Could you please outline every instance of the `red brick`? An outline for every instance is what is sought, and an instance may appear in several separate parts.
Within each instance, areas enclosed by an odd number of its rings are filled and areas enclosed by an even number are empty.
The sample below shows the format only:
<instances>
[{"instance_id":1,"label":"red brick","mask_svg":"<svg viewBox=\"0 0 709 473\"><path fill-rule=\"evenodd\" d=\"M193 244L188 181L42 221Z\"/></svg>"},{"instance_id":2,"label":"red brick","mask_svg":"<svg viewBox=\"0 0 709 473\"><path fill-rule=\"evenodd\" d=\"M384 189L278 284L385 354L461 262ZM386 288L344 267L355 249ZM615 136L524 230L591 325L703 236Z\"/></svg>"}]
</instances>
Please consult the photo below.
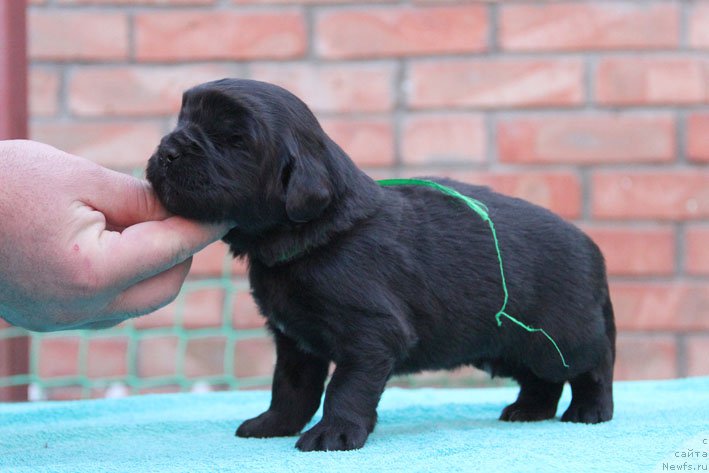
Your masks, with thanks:
<instances>
[{"instance_id":1,"label":"red brick","mask_svg":"<svg viewBox=\"0 0 709 473\"><path fill-rule=\"evenodd\" d=\"M267 338L260 338L258 339L252 339L238 340L235 345L234 362L235 374L236 378L262 376L272 376L275 364L275 348L272 341Z\"/></svg>"},{"instance_id":2,"label":"red brick","mask_svg":"<svg viewBox=\"0 0 709 473\"><path fill-rule=\"evenodd\" d=\"M326 132L354 161L357 165L365 167L377 167L390 166L394 164L394 134L391 122L386 118L372 118L368 119L358 118L338 118L321 119L321 125Z\"/></svg>"},{"instance_id":3,"label":"red brick","mask_svg":"<svg viewBox=\"0 0 709 473\"><path fill-rule=\"evenodd\" d=\"M232 387L227 384L222 384L209 382L209 390L212 392L218 392L231 391ZM268 385L264 385L261 390L270 390L271 384L270 386L270 382Z\"/></svg>"},{"instance_id":4,"label":"red brick","mask_svg":"<svg viewBox=\"0 0 709 473\"><path fill-rule=\"evenodd\" d=\"M497 191L505 194L524 199L541 206L547 208L565 218L575 218L579 216L581 211L581 184L579 178L575 174L562 172L552 173L538 173L526 172L518 174L489 174L485 176L478 174L478 178L472 180L473 183L488 185Z\"/></svg>"},{"instance_id":5,"label":"red brick","mask_svg":"<svg viewBox=\"0 0 709 473\"><path fill-rule=\"evenodd\" d=\"M682 331L705 330L709 328L709 284L672 282L663 283L657 282L616 282L611 284L611 299L613 303L617 326L619 330L633 330Z\"/></svg>"},{"instance_id":6,"label":"red brick","mask_svg":"<svg viewBox=\"0 0 709 473\"><path fill-rule=\"evenodd\" d=\"M169 376L177 374L177 369L176 364L177 360L179 339L175 336L160 336L154 337L144 338L139 341L137 358L138 366L138 376L143 377Z\"/></svg>"},{"instance_id":7,"label":"red brick","mask_svg":"<svg viewBox=\"0 0 709 473\"><path fill-rule=\"evenodd\" d=\"M39 357L40 361L39 366L39 373L40 377L52 377L73 376L79 374L79 355L80 339L77 337L49 337L33 341L40 344Z\"/></svg>"},{"instance_id":8,"label":"red brick","mask_svg":"<svg viewBox=\"0 0 709 473\"><path fill-rule=\"evenodd\" d=\"M217 0L55 0L55 3L71 5L145 5L168 6L206 5L214 4Z\"/></svg>"},{"instance_id":9,"label":"red brick","mask_svg":"<svg viewBox=\"0 0 709 473\"><path fill-rule=\"evenodd\" d=\"M589 236L598 244L604 254L608 273L612 275L672 275L675 268L675 238L673 228L664 225L645 228L600 226L584 227Z\"/></svg>"},{"instance_id":10,"label":"red brick","mask_svg":"<svg viewBox=\"0 0 709 473\"><path fill-rule=\"evenodd\" d=\"M583 66L580 60L573 59L439 59L413 62L409 68L408 102L412 108L442 107L478 107L489 108L547 106L566 106L580 104L584 98L583 79Z\"/></svg>"},{"instance_id":11,"label":"red brick","mask_svg":"<svg viewBox=\"0 0 709 473\"><path fill-rule=\"evenodd\" d=\"M704 162L709 162L709 114L691 114L688 120L688 133L687 154L690 160Z\"/></svg>"},{"instance_id":12,"label":"red brick","mask_svg":"<svg viewBox=\"0 0 709 473\"><path fill-rule=\"evenodd\" d=\"M194 256L190 272L190 277L202 277L219 276L223 273L225 261L231 258L229 252L228 245L220 241L208 246Z\"/></svg>"},{"instance_id":13,"label":"red brick","mask_svg":"<svg viewBox=\"0 0 709 473\"><path fill-rule=\"evenodd\" d=\"M66 386L50 387L45 389L44 393L47 400L56 401L68 401L82 399L83 397L83 387L76 385Z\"/></svg>"},{"instance_id":14,"label":"red brick","mask_svg":"<svg viewBox=\"0 0 709 473\"><path fill-rule=\"evenodd\" d=\"M300 63L292 64L252 65L252 78L273 83L285 88L299 97L315 112L382 112L392 110L394 102L394 68L388 64L359 64L355 63L331 65L313 65Z\"/></svg>"},{"instance_id":15,"label":"red brick","mask_svg":"<svg viewBox=\"0 0 709 473\"><path fill-rule=\"evenodd\" d=\"M193 329L209 327L219 327L223 324L222 311L225 296L223 289L202 289L184 293L184 310L182 320L182 325L188 329Z\"/></svg>"},{"instance_id":16,"label":"red brick","mask_svg":"<svg viewBox=\"0 0 709 473\"><path fill-rule=\"evenodd\" d=\"M597 171L592 178L592 210L595 218L626 218L665 219L672 220L705 218L709 217L709 170L697 170L632 172L616 171Z\"/></svg>"},{"instance_id":17,"label":"red brick","mask_svg":"<svg viewBox=\"0 0 709 473\"><path fill-rule=\"evenodd\" d=\"M87 369L87 376L91 378L110 377L125 376L128 372L127 360L128 340L124 337L115 337L107 338L101 337L89 339L88 344Z\"/></svg>"},{"instance_id":18,"label":"red brick","mask_svg":"<svg viewBox=\"0 0 709 473\"><path fill-rule=\"evenodd\" d=\"M300 57L305 53L307 40L305 22L302 14L296 11L282 10L271 12L212 11L208 12L194 11L167 11L139 13L135 17L135 31L136 59L143 61L167 61L197 59L279 59Z\"/></svg>"},{"instance_id":19,"label":"red brick","mask_svg":"<svg viewBox=\"0 0 709 473\"><path fill-rule=\"evenodd\" d=\"M580 215L581 207L581 184L577 175L570 172L534 172L512 173L456 172L443 172L423 170L413 172L409 171L405 175L442 175L474 184L488 186L500 193L524 199L541 206L549 209L565 218L575 218Z\"/></svg>"},{"instance_id":20,"label":"red brick","mask_svg":"<svg viewBox=\"0 0 709 473\"><path fill-rule=\"evenodd\" d=\"M654 104L691 104L709 101L709 62L690 58L674 57L646 57L625 56L601 59L595 76L597 101L604 104L623 105Z\"/></svg>"},{"instance_id":21,"label":"red brick","mask_svg":"<svg viewBox=\"0 0 709 473\"><path fill-rule=\"evenodd\" d=\"M170 65L172 66L83 67L76 70L70 79L68 87L70 112L82 116L117 116L176 115L180 108L182 93L188 88L198 84L230 75L231 68L221 65Z\"/></svg>"},{"instance_id":22,"label":"red brick","mask_svg":"<svg viewBox=\"0 0 709 473\"><path fill-rule=\"evenodd\" d=\"M692 7L689 17L689 37L690 45L696 48L705 49L709 49L709 4L696 2Z\"/></svg>"},{"instance_id":23,"label":"red brick","mask_svg":"<svg viewBox=\"0 0 709 473\"><path fill-rule=\"evenodd\" d=\"M500 159L504 162L523 163L605 163L628 162L666 162L674 160L675 146L675 126L673 117L663 114L656 114L652 116L596 114L594 115L561 115L526 117L503 119L498 122L497 139Z\"/></svg>"},{"instance_id":24,"label":"red brick","mask_svg":"<svg viewBox=\"0 0 709 473\"><path fill-rule=\"evenodd\" d=\"M685 242L686 254L686 263L685 268L687 273L697 275L709 275L709 226L689 226L686 231L686 238Z\"/></svg>"},{"instance_id":25,"label":"red brick","mask_svg":"<svg viewBox=\"0 0 709 473\"><path fill-rule=\"evenodd\" d=\"M320 12L316 19L316 49L321 56L328 58L367 58L391 56L451 53L480 52L486 49L488 25L486 10L482 5L459 5L461 6L421 7L400 6L381 8L333 9Z\"/></svg>"},{"instance_id":26,"label":"red brick","mask_svg":"<svg viewBox=\"0 0 709 473\"><path fill-rule=\"evenodd\" d=\"M611 1L613 2L556 3L503 5L500 15L500 43L504 49L522 51L549 51L627 49L659 49L676 47L679 43L679 8L675 3L649 2L645 4L628 1Z\"/></svg>"},{"instance_id":27,"label":"red brick","mask_svg":"<svg viewBox=\"0 0 709 473\"><path fill-rule=\"evenodd\" d=\"M0 388L0 399L15 399L18 395L22 397L23 400L27 398L28 389L24 388L20 389L18 394L18 388L15 386L4 386ZM38 399L29 399L32 400L40 400Z\"/></svg>"},{"instance_id":28,"label":"red brick","mask_svg":"<svg viewBox=\"0 0 709 473\"><path fill-rule=\"evenodd\" d=\"M256 383L252 380L245 384L240 384L237 388L237 390L244 391L270 391L272 385L269 379L266 384L260 383Z\"/></svg>"},{"instance_id":29,"label":"red brick","mask_svg":"<svg viewBox=\"0 0 709 473\"><path fill-rule=\"evenodd\" d=\"M247 264L245 260L241 259L234 259L229 251L228 245L220 241L208 246L194 256L190 272L190 278L213 277L225 275L225 263L227 265L226 270L233 275L244 275L247 271Z\"/></svg>"},{"instance_id":30,"label":"red brick","mask_svg":"<svg viewBox=\"0 0 709 473\"><path fill-rule=\"evenodd\" d=\"M709 351L709 334L699 334L695 335L689 335L686 340L687 352L687 375L692 376L704 376L709 375L709 362L707 362Z\"/></svg>"},{"instance_id":31,"label":"red brick","mask_svg":"<svg viewBox=\"0 0 709 473\"><path fill-rule=\"evenodd\" d=\"M179 301L176 300L166 306L151 313L131 320L131 322L136 329L148 329L162 327L169 327L175 324L176 322L175 318Z\"/></svg>"},{"instance_id":32,"label":"red brick","mask_svg":"<svg viewBox=\"0 0 709 473\"><path fill-rule=\"evenodd\" d=\"M36 122L31 125L31 135L33 139L46 143L68 152L91 160L101 165L115 169L125 170L145 167L148 159L154 150L163 134L162 124L157 121L148 121L143 120L126 122L104 122L46 121Z\"/></svg>"},{"instance_id":33,"label":"red brick","mask_svg":"<svg viewBox=\"0 0 709 473\"><path fill-rule=\"evenodd\" d=\"M171 385L164 385L146 388L139 389L139 394L162 394L177 393L182 391L182 388L178 385L169 384Z\"/></svg>"},{"instance_id":34,"label":"red brick","mask_svg":"<svg viewBox=\"0 0 709 473\"><path fill-rule=\"evenodd\" d=\"M435 164L439 162L453 162L464 163L481 162L485 160L486 144L486 134L484 118L478 114L456 113L430 113L424 114L418 113L409 115L405 118L403 126L402 147L403 160L407 164Z\"/></svg>"},{"instance_id":35,"label":"red brick","mask_svg":"<svg viewBox=\"0 0 709 473\"><path fill-rule=\"evenodd\" d=\"M53 69L34 67L30 69L29 80L29 102L30 112L32 117L46 117L56 115L59 108L58 102L59 98L59 86L60 80L58 71Z\"/></svg>"},{"instance_id":36,"label":"red brick","mask_svg":"<svg viewBox=\"0 0 709 473\"><path fill-rule=\"evenodd\" d=\"M106 393L107 395L108 388L97 388L93 387L95 388L91 388L89 396L90 399L102 399L107 397Z\"/></svg>"},{"instance_id":37,"label":"red brick","mask_svg":"<svg viewBox=\"0 0 709 473\"><path fill-rule=\"evenodd\" d=\"M224 356L226 344L226 339L223 337L216 337L194 338L188 340L185 354L184 369L185 376L190 377L217 376L224 373Z\"/></svg>"},{"instance_id":38,"label":"red brick","mask_svg":"<svg viewBox=\"0 0 709 473\"><path fill-rule=\"evenodd\" d=\"M28 14L28 23L29 55L31 59L68 61L85 60L114 60L128 58L128 19L124 13L109 13L89 11L69 11L42 9L41 10L30 10Z\"/></svg>"},{"instance_id":39,"label":"red brick","mask_svg":"<svg viewBox=\"0 0 709 473\"><path fill-rule=\"evenodd\" d=\"M265 319L261 314L251 294L247 291L240 291L234 295L233 301L232 320L233 327L238 330L249 329L256 329L265 326Z\"/></svg>"},{"instance_id":40,"label":"red brick","mask_svg":"<svg viewBox=\"0 0 709 473\"><path fill-rule=\"evenodd\" d=\"M674 378L678 374L676 369L677 359L677 349L675 337L667 335L652 335L630 334L625 333L618 336L616 361L614 373L615 380L663 379Z\"/></svg>"},{"instance_id":41,"label":"red brick","mask_svg":"<svg viewBox=\"0 0 709 473\"><path fill-rule=\"evenodd\" d=\"M352 4L353 0L230 0L235 4L243 5L260 4L296 5L327 4L340 4L345 3ZM356 4L369 3L396 3L397 0L357 0Z\"/></svg>"}]
</instances>

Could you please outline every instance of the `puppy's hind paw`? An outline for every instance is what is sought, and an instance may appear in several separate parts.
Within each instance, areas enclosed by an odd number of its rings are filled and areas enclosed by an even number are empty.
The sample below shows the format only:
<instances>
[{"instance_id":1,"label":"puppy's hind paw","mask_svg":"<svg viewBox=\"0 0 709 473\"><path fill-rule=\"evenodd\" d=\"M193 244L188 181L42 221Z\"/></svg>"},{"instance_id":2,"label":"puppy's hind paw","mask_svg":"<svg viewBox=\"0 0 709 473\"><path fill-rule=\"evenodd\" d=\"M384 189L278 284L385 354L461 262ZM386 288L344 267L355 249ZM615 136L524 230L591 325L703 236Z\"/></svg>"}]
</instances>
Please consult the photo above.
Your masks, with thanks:
<instances>
[{"instance_id":1,"label":"puppy's hind paw","mask_svg":"<svg viewBox=\"0 0 709 473\"><path fill-rule=\"evenodd\" d=\"M613 411L612 407L601 404L594 404L590 405L579 403L574 403L573 400L569 407L562 416L561 421L566 422L593 424L604 422L611 420L613 415Z\"/></svg>"},{"instance_id":2,"label":"puppy's hind paw","mask_svg":"<svg viewBox=\"0 0 709 473\"><path fill-rule=\"evenodd\" d=\"M298 434L303 426L297 426L273 412L269 410L256 417L242 423L238 428L236 432L236 436L241 437L249 437L264 438L290 436Z\"/></svg>"},{"instance_id":3,"label":"puppy's hind paw","mask_svg":"<svg viewBox=\"0 0 709 473\"><path fill-rule=\"evenodd\" d=\"M367 429L352 422L341 419L327 421L323 420L302 435L296 444L296 448L302 451L352 450L361 448L366 442L368 435Z\"/></svg>"}]
</instances>

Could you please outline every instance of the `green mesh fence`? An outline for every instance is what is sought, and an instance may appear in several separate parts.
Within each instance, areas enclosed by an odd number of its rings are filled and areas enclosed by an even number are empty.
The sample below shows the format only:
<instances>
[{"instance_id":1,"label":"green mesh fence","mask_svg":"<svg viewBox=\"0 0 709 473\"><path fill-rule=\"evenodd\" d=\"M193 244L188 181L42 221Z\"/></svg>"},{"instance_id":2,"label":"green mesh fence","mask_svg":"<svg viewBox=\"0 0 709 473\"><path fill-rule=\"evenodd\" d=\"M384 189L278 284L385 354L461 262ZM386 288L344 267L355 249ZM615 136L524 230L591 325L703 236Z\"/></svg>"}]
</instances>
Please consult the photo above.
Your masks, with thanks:
<instances>
[{"instance_id":1,"label":"green mesh fence","mask_svg":"<svg viewBox=\"0 0 709 473\"><path fill-rule=\"evenodd\" d=\"M0 378L0 387L27 384L42 390L60 387L81 388L81 397L92 397L92 390L102 390L117 382L123 384L132 394L166 386L180 390L189 390L198 382L230 389L267 385L270 381L270 375L243 377L235 376L235 347L243 340L267 337L265 329L236 330L232 325L232 300L238 292L248 290L246 281L234 280L226 272L222 278L187 281L174 304L175 314L173 326L149 328L136 328L136 321L128 321L115 328L99 331L86 330L49 333L31 333L30 364L30 374ZM202 328L185 328L182 323L185 313L185 299L192 292L207 288L223 288L225 296L222 305L221 326ZM118 376L107 376L91 377L88 368L88 347L93 339L126 339L125 361L125 374ZM185 375L185 363L186 347L190 340L206 339L216 336L224 341L224 347L221 373L212 375L190 376ZM174 356L174 374L150 376L142 376L139 370L139 347L141 342L171 335L178 340ZM75 374L43 376L41 366L42 362L51 366L52 360L42 360L41 348L43 340L63 339L76 338L78 345L78 361ZM26 335L26 331L14 327L0 331L1 339ZM110 360L96 360L104 363Z\"/></svg>"},{"instance_id":2,"label":"green mesh fence","mask_svg":"<svg viewBox=\"0 0 709 473\"><path fill-rule=\"evenodd\" d=\"M239 375L240 367L248 369L244 364L253 363L253 358L241 359L237 356L239 344L262 340L262 351L254 355L273 360L273 350L266 328L243 329L234 327L232 320L240 317L239 313L232 314L234 298L249 291L245 278L231 277L231 257L225 257L222 277L193 280L188 280L174 303L175 313L171 326L140 328L136 320L126 322L112 329L96 331L85 330L48 333L32 333L12 327L0 331L0 338L8 338L28 335L31 339L30 358L30 373L0 378L0 388L28 384L31 399L57 399L102 397L110 387L118 385L127 394L166 391L189 391L198 387L202 389L235 389L266 388L270 385L272 365L254 375ZM184 324L186 313L186 300L191 294L206 289L220 289L224 291L224 298L221 304L221 325L212 327L188 328ZM483 374L470 368L451 373L441 372L393 378L389 384L404 387L437 386L445 387L495 385L503 383L491 381ZM174 353L152 355L168 358L167 363L174 363L174 373L159 375L141 374L139 357L152 356L139 350L142 342L173 336L177 341ZM127 344L124 351L95 360L98 364L116 362L112 357L124 357L125 372L117 375L92 375L89 369L89 347L92 342L109 339L122 339ZM206 367L211 374L189 375L186 371L187 347L192 341L218 339L224 346L220 360L213 360L213 367ZM42 343L54 339L71 339L77 347L75 372L70 374L43 373L43 367L63 362L57 358L74 356L65 352L42 354ZM204 317L210 314L193 314L194 317ZM54 392L63 389L63 393Z\"/></svg>"}]
</instances>

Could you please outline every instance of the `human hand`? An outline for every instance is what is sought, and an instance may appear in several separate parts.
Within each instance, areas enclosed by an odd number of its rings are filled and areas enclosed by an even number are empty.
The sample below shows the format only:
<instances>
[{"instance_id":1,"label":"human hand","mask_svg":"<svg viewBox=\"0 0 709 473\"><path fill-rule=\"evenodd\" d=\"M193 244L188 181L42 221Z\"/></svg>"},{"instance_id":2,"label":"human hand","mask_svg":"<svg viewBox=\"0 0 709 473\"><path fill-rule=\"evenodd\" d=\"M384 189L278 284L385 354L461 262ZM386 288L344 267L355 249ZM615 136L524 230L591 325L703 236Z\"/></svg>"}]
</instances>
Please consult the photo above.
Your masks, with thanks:
<instances>
[{"instance_id":1,"label":"human hand","mask_svg":"<svg viewBox=\"0 0 709 473\"><path fill-rule=\"evenodd\" d=\"M0 142L0 293L0 316L14 325L37 331L108 327L166 305L176 297L189 271L193 254L227 234L230 224L205 225L167 214L156 198L147 182L119 173L37 142L17 140Z\"/></svg>"}]
</instances>

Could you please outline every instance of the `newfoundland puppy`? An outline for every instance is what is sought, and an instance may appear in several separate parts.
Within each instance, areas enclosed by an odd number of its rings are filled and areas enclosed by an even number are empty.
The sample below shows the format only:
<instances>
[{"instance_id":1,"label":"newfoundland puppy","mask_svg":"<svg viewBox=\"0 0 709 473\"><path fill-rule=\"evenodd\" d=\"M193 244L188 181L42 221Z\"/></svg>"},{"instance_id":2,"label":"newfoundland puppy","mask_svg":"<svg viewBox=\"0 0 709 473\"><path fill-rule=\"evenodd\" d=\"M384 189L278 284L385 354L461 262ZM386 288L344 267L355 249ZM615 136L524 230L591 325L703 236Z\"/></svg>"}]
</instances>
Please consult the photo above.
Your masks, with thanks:
<instances>
[{"instance_id":1,"label":"newfoundland puppy","mask_svg":"<svg viewBox=\"0 0 709 473\"><path fill-rule=\"evenodd\" d=\"M251 80L225 79L194 87L185 92L176 128L164 137L148 164L147 175L164 207L175 214L205 222L234 221L237 225L224 237L235 257L248 257L249 277L254 297L275 340L277 355L270 408L239 426L236 435L244 438L298 435L319 407L331 361L337 366L326 388L322 420L300 436L295 446L302 451L359 449L377 422L376 408L391 375L472 365L497 376L513 377L521 386L518 398L501 412L502 421L536 421L554 418L565 381L571 384L572 401L560 420L593 424L613 418L612 381L615 350L615 326L602 255L596 245L578 229L547 210L519 199L501 195L487 188L439 178L428 179L481 202L495 226L500 259L490 226L460 200L431 187L404 184L384 187L359 170L343 150L325 134L310 109L294 95L275 85ZM519 323L496 316L506 300L505 312L514 316Z\"/></svg>"}]
</instances>

